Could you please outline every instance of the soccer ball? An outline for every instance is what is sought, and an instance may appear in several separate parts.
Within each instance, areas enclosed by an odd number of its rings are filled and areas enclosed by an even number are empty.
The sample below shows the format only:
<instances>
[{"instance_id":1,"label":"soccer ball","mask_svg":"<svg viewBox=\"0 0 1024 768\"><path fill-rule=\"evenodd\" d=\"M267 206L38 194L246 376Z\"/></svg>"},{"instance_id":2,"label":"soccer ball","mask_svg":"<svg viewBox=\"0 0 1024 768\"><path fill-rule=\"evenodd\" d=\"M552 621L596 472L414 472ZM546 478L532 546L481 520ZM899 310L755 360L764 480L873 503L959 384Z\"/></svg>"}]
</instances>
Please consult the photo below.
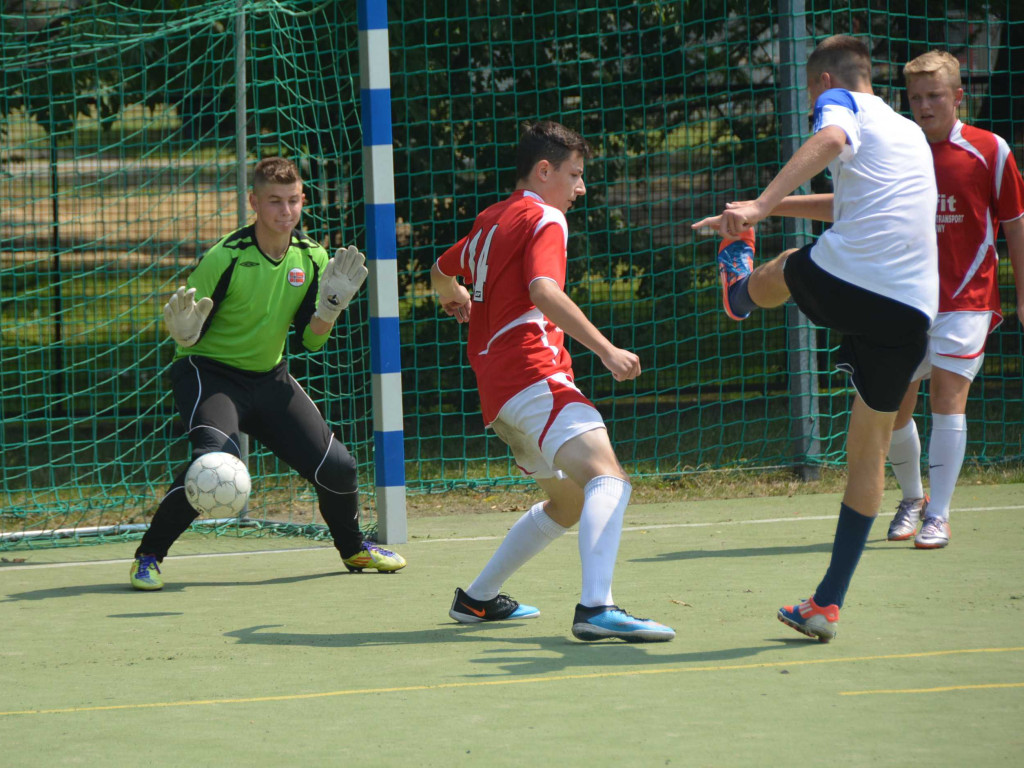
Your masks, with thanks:
<instances>
[{"instance_id":1,"label":"soccer ball","mask_svg":"<svg viewBox=\"0 0 1024 768\"><path fill-rule=\"evenodd\" d=\"M188 469L185 478L185 492L187 500L198 513L217 516L233 516L238 514L246 504L251 490L251 478L243 462L234 455L224 452L211 452L198 457Z\"/></svg>"}]
</instances>

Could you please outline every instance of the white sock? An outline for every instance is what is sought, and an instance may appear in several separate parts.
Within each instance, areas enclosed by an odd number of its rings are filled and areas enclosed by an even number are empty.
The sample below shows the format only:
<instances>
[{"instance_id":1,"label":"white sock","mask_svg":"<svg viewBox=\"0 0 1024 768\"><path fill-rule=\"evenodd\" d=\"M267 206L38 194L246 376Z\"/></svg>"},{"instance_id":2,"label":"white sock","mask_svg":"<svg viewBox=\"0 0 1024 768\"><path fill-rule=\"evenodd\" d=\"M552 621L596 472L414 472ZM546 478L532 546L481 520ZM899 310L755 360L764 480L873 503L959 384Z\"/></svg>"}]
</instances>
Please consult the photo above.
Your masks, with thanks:
<instances>
[{"instance_id":1,"label":"white sock","mask_svg":"<svg viewBox=\"0 0 1024 768\"><path fill-rule=\"evenodd\" d=\"M490 600L498 595L504 582L525 563L568 530L551 519L544 511L545 502L538 502L515 523L479 575L469 586L465 592L475 600Z\"/></svg>"},{"instance_id":2,"label":"white sock","mask_svg":"<svg viewBox=\"0 0 1024 768\"><path fill-rule=\"evenodd\" d=\"M931 498L927 508L927 515L948 518L952 498L965 455L967 439L967 429L965 414L933 414L932 429L929 444L929 481Z\"/></svg>"},{"instance_id":3,"label":"white sock","mask_svg":"<svg viewBox=\"0 0 1024 768\"><path fill-rule=\"evenodd\" d=\"M631 485L622 479L611 476L597 476L584 487L584 503L579 528L579 549L582 567L582 605L589 607L613 604L611 587L625 510L631 494Z\"/></svg>"},{"instance_id":4,"label":"white sock","mask_svg":"<svg viewBox=\"0 0 1024 768\"><path fill-rule=\"evenodd\" d=\"M903 428L893 430L888 451L888 458L903 494L903 499L916 499L925 497L921 469L921 445L915 420L911 419Z\"/></svg>"}]
</instances>

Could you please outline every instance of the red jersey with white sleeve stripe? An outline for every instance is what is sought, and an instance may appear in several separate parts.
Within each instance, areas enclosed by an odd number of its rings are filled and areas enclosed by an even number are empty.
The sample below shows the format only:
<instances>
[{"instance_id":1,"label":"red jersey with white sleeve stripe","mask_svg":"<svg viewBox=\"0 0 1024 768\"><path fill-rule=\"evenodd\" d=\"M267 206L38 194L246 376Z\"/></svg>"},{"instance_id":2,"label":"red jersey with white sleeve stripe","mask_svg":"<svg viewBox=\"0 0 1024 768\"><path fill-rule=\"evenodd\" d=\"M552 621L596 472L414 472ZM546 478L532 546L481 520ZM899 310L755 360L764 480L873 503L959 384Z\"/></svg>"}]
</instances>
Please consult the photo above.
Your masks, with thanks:
<instances>
[{"instance_id":1,"label":"red jersey with white sleeve stripe","mask_svg":"<svg viewBox=\"0 0 1024 768\"><path fill-rule=\"evenodd\" d=\"M1024 183L1008 144L996 134L964 124L957 119L947 140L930 144L933 155L939 197L936 221L939 258L940 292L939 311L993 311L992 329L1001 322L995 242L1000 222L1011 221L1024 215Z\"/></svg>"},{"instance_id":2,"label":"red jersey with white sleeve stripe","mask_svg":"<svg viewBox=\"0 0 1024 768\"><path fill-rule=\"evenodd\" d=\"M535 279L551 279L564 291L566 273L568 228L564 214L530 191L518 190L505 200L489 207L478 215L469 234L442 254L435 266L447 277L461 277L471 289L472 305L467 346L469 361L476 375L485 423L490 424L507 401L525 388L554 374L565 373L571 377L571 359L564 345L564 333L535 306L530 297L529 288Z\"/></svg>"}]
</instances>

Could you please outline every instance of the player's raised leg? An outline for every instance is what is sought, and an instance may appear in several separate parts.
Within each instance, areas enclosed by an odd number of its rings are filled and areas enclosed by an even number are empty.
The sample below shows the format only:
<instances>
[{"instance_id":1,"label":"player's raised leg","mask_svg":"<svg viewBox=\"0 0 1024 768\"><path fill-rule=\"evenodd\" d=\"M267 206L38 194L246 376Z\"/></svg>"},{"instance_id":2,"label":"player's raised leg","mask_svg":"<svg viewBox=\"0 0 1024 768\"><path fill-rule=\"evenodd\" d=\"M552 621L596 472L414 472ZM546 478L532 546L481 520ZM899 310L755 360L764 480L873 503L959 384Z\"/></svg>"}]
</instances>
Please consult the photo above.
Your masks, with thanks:
<instances>
[{"instance_id":1,"label":"player's raised leg","mask_svg":"<svg viewBox=\"0 0 1024 768\"><path fill-rule=\"evenodd\" d=\"M723 290L723 308L729 317L738 321L745 319L755 308L770 308L780 306L790 298L790 291L787 285L784 272L787 259L796 249L790 249L755 268L752 263L756 247L754 229L742 231L738 239L725 238L721 242L718 258L720 280Z\"/></svg>"},{"instance_id":2,"label":"player's raised leg","mask_svg":"<svg viewBox=\"0 0 1024 768\"><path fill-rule=\"evenodd\" d=\"M746 285L753 270L753 259L755 252L755 234L753 228L742 232L738 239L723 239L720 244L717 258L720 281L723 291L723 309L732 320L740 321L747 318L757 306L751 298Z\"/></svg>"},{"instance_id":3,"label":"player's raised leg","mask_svg":"<svg viewBox=\"0 0 1024 768\"><path fill-rule=\"evenodd\" d=\"M780 306L790 299L790 290L786 281L785 272L787 262L790 256L795 253L797 249L789 249L770 260L759 265L751 274L746 287L751 299L755 306L762 308L771 308Z\"/></svg>"}]
</instances>

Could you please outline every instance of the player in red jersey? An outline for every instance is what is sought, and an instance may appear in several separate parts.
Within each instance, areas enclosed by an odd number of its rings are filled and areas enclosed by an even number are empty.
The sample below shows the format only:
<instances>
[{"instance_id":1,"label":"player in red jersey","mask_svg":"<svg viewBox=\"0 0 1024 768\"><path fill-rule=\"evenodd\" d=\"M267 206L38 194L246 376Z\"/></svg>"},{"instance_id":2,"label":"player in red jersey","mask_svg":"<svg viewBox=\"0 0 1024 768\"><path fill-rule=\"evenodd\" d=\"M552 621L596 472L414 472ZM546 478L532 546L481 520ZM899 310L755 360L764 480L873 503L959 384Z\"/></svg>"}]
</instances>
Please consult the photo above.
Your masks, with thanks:
<instances>
[{"instance_id":1,"label":"player in red jersey","mask_svg":"<svg viewBox=\"0 0 1024 768\"><path fill-rule=\"evenodd\" d=\"M929 51L904 66L909 101L914 120L921 126L931 146L939 195L936 223L939 258L940 290L939 313L930 332L929 351L906 394L896 420L888 456L904 495L888 533L888 540L914 539L916 548L942 548L950 542L949 507L966 450L966 406L970 385L982 364L987 336L1002 321L997 276L996 237L1001 224L1015 276L1017 315L1024 324L1024 183L1007 142L993 133L959 122L956 112L963 95L958 59L946 51ZM929 444L930 500L924 493L921 472L921 445L913 415L921 378L931 377L932 429Z\"/></svg>"},{"instance_id":2,"label":"player in red jersey","mask_svg":"<svg viewBox=\"0 0 1024 768\"><path fill-rule=\"evenodd\" d=\"M617 638L633 642L668 641L675 631L655 621L633 617L614 604L610 590L624 513L632 487L612 448L601 414L574 384L570 357L563 342L566 334L595 353L617 381L633 380L642 372L638 356L609 342L565 292L568 230L565 215L575 200L586 192L582 173L591 148L579 134L555 122L546 121L525 126L517 151L517 187L511 196L480 213L469 233L439 258L431 270L432 285L445 312L461 323L469 322L468 357L477 379L485 423L511 448L519 468L541 486L548 499L533 506L512 528L480 574L465 590L457 587L449 615L460 623L535 618L540 612L499 592L504 582L527 561L578 522L583 588L572 626L572 635L582 640Z\"/></svg>"}]
</instances>

